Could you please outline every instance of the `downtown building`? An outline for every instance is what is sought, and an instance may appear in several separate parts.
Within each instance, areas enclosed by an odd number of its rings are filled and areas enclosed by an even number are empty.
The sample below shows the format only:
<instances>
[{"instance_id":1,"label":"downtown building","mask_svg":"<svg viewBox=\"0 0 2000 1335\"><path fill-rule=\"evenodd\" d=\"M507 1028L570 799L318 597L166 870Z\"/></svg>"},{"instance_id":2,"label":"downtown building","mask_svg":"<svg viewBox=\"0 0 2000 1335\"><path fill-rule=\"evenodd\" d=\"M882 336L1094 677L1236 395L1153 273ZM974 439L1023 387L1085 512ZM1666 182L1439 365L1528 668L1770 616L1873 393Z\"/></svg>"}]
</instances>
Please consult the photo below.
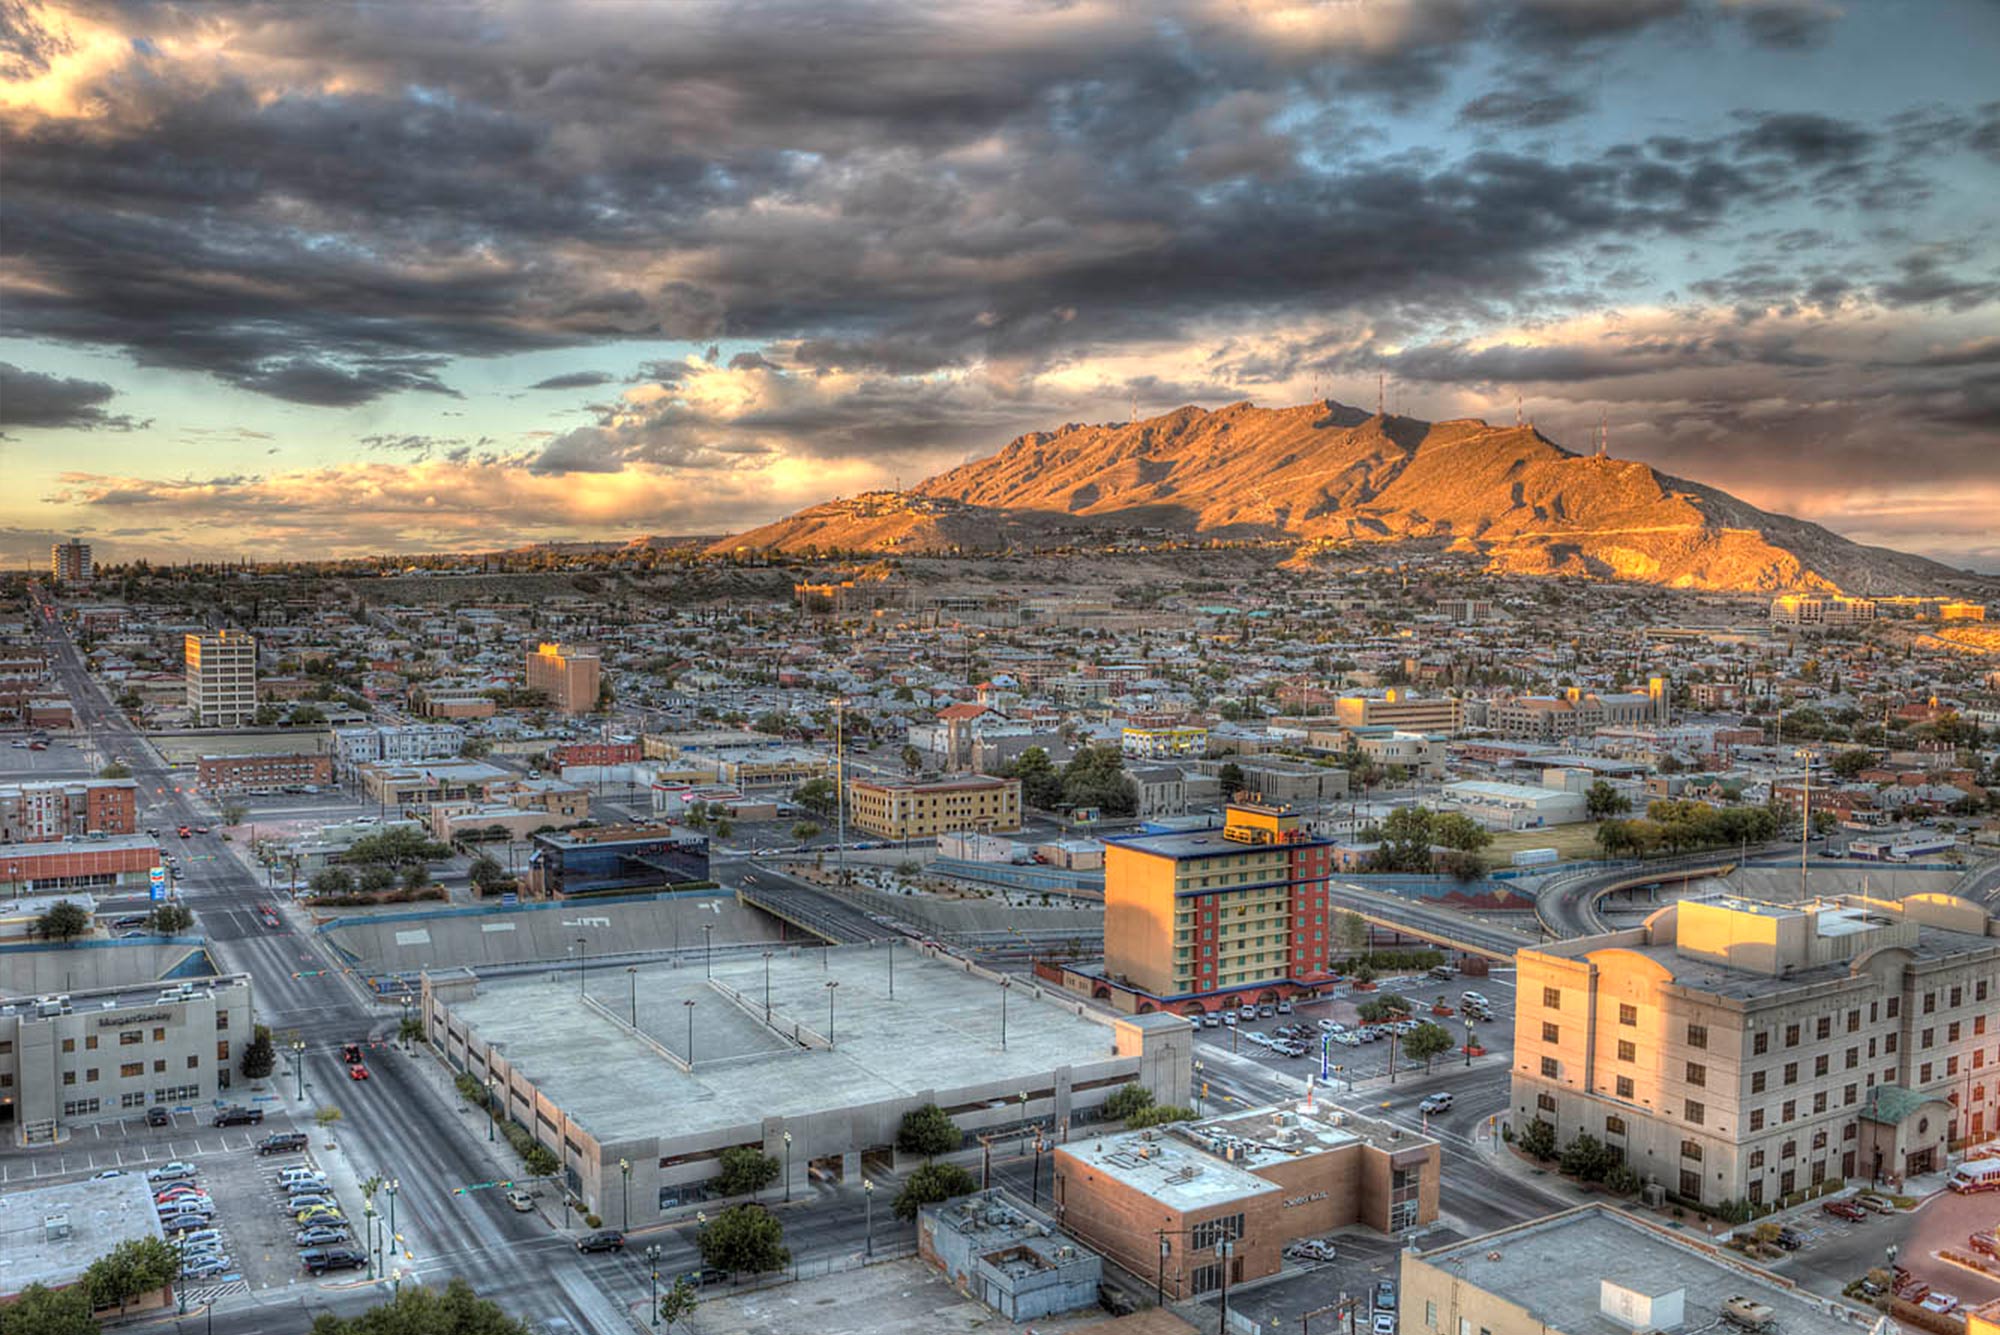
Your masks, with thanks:
<instances>
[{"instance_id":1,"label":"downtown building","mask_svg":"<svg viewBox=\"0 0 2000 1335\"><path fill-rule=\"evenodd\" d=\"M29 781L0 784L0 844L37 843L91 835L131 835L137 831L137 782L131 779L87 779L79 780Z\"/></svg>"},{"instance_id":2,"label":"downtown building","mask_svg":"<svg viewBox=\"0 0 2000 1335\"><path fill-rule=\"evenodd\" d=\"M256 639L245 632L226 629L214 632L188 633L184 641L186 705L197 726L236 727L251 723L256 711Z\"/></svg>"},{"instance_id":3,"label":"downtown building","mask_svg":"<svg viewBox=\"0 0 2000 1335\"><path fill-rule=\"evenodd\" d=\"M467 739L467 730L455 724L431 723L396 725L364 725L332 729L333 753L337 769L343 774L352 774L359 766L378 763L403 764L433 760L449 760L458 757Z\"/></svg>"},{"instance_id":4,"label":"downtown building","mask_svg":"<svg viewBox=\"0 0 2000 1335\"><path fill-rule=\"evenodd\" d=\"M198 762L198 786L213 797L281 791L287 787L331 785L333 781L333 757L327 754L287 753L216 756L202 756Z\"/></svg>"},{"instance_id":5,"label":"downtown building","mask_svg":"<svg viewBox=\"0 0 2000 1335\"><path fill-rule=\"evenodd\" d=\"M1515 1133L1536 1119L1553 1124L1559 1146L1584 1132L1603 1140L1613 1156L1682 1199L1710 1206L1726 1201L1775 1202L1830 1178L1896 1178L1944 1169L1950 1144L1993 1139L2000 1124L2000 922L1969 901L1933 894L1892 901L1848 895L1802 903L1767 903L1722 896L1684 901L1654 913L1642 926L1520 950L1511 1106Z\"/></svg>"},{"instance_id":6,"label":"downtown building","mask_svg":"<svg viewBox=\"0 0 2000 1335\"><path fill-rule=\"evenodd\" d=\"M1299 813L1282 806L1236 802L1227 807L1223 828L1107 839L1105 852L1106 898L1103 998L1119 988L1144 997L1141 1006L1191 1013L1313 989L1328 978L1332 948L1326 894L1333 842L1308 836Z\"/></svg>"},{"instance_id":7,"label":"downtown building","mask_svg":"<svg viewBox=\"0 0 2000 1335\"><path fill-rule=\"evenodd\" d=\"M528 690L542 691L553 710L566 714L588 713L598 708L601 662L597 652L563 644L544 642L527 653L525 663L525 684Z\"/></svg>"},{"instance_id":8,"label":"downtown building","mask_svg":"<svg viewBox=\"0 0 2000 1335\"><path fill-rule=\"evenodd\" d=\"M92 545L73 539L67 542L51 545L51 573L54 583L61 585L79 585L92 583L94 576Z\"/></svg>"},{"instance_id":9,"label":"downtown building","mask_svg":"<svg viewBox=\"0 0 2000 1335\"><path fill-rule=\"evenodd\" d=\"M909 781L854 779L847 780L847 820L855 829L888 840L899 842L956 832L1002 833L1021 829L1021 781L981 775L970 775L933 781Z\"/></svg>"}]
</instances>

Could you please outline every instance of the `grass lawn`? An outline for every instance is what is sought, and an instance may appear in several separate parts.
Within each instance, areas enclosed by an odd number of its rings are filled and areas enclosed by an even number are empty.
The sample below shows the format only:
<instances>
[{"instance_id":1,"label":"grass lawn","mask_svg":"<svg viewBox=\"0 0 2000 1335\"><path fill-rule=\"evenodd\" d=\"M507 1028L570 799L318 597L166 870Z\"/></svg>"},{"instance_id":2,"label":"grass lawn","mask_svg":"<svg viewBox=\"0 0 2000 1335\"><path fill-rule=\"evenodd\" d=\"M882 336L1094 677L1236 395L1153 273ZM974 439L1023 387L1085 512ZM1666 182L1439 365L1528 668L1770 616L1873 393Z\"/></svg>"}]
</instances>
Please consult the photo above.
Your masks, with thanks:
<instances>
[{"instance_id":1,"label":"grass lawn","mask_svg":"<svg viewBox=\"0 0 2000 1335\"><path fill-rule=\"evenodd\" d=\"M1491 844L1480 853L1488 867L1501 868L1510 866L1512 854L1523 849L1556 848L1562 861L1595 858L1602 856L1594 840L1598 822L1585 822L1574 824L1520 831L1495 833Z\"/></svg>"}]
</instances>

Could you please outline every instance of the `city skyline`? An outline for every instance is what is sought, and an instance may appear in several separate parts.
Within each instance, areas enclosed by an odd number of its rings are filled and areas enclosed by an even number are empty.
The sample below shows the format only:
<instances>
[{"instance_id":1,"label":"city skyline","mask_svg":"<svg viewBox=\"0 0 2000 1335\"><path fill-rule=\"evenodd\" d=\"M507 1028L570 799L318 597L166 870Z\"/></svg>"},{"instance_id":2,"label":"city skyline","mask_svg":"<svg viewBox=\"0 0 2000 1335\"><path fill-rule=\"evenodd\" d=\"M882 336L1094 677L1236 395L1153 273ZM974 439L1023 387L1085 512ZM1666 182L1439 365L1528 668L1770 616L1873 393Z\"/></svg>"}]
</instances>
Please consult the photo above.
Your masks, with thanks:
<instances>
[{"instance_id":1,"label":"city skyline","mask_svg":"<svg viewBox=\"0 0 2000 1335\"><path fill-rule=\"evenodd\" d=\"M1967 2L1910 25L1891 10L1796 0L1471 6L1380 4L652 10L589 6L187 10L110 4L22 5L0 33L6 231L0 325L0 559L46 567L52 542L83 537L100 560L343 556L746 529L822 499L924 478L1030 430L1249 399L1266 407L1334 397L1424 418L1529 416L1558 443L1587 452L1603 419L1613 451L1858 539L2000 572L2000 258L1987 219L2000 212L2000 110L1989 81L2000 16Z\"/></svg>"}]
</instances>

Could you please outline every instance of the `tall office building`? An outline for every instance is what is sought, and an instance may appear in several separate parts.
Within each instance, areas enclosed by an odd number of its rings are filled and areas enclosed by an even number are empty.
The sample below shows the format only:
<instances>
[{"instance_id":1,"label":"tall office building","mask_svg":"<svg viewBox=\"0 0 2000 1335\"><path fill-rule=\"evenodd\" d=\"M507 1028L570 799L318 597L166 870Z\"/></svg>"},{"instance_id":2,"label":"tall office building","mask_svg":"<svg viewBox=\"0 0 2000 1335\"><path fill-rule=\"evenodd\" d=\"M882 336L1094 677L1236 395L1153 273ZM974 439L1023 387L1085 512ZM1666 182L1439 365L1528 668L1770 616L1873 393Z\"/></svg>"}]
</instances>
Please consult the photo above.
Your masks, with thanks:
<instances>
[{"instance_id":1,"label":"tall office building","mask_svg":"<svg viewBox=\"0 0 2000 1335\"><path fill-rule=\"evenodd\" d=\"M1284 984L1313 985L1325 979L1331 943L1325 892L1332 856L1332 843L1307 836L1298 813L1275 805L1236 803L1227 806L1224 828L1108 839L1106 849L1105 970L1115 979L1184 1011L1210 1008L1198 998L1245 990L1282 992Z\"/></svg>"},{"instance_id":2,"label":"tall office building","mask_svg":"<svg viewBox=\"0 0 2000 1335\"><path fill-rule=\"evenodd\" d=\"M568 714L587 713L597 708L601 664L597 652L567 645L544 642L526 655L526 688L544 692L554 710Z\"/></svg>"},{"instance_id":3,"label":"tall office building","mask_svg":"<svg viewBox=\"0 0 2000 1335\"><path fill-rule=\"evenodd\" d=\"M217 632L187 634L184 643L186 695L188 708L201 725L231 727L249 723L256 712L256 640L246 632L225 629Z\"/></svg>"},{"instance_id":4,"label":"tall office building","mask_svg":"<svg viewBox=\"0 0 2000 1335\"><path fill-rule=\"evenodd\" d=\"M92 581L94 574L92 548L90 544L73 539L67 542L53 545L51 551L51 571L54 582L61 584L86 584Z\"/></svg>"},{"instance_id":5,"label":"tall office building","mask_svg":"<svg viewBox=\"0 0 2000 1335\"><path fill-rule=\"evenodd\" d=\"M1828 1178L1902 1177L1944 1168L1947 1142L1990 1140L2000 1126L2000 922L1969 900L1923 894L1898 901L1846 895L1797 905L1712 897L1661 909L1645 925L1520 951L1512 1099L1515 1132L1537 1119L1553 1124L1559 1145L1587 1131L1640 1174L1688 1201L1770 1203Z\"/></svg>"}]
</instances>

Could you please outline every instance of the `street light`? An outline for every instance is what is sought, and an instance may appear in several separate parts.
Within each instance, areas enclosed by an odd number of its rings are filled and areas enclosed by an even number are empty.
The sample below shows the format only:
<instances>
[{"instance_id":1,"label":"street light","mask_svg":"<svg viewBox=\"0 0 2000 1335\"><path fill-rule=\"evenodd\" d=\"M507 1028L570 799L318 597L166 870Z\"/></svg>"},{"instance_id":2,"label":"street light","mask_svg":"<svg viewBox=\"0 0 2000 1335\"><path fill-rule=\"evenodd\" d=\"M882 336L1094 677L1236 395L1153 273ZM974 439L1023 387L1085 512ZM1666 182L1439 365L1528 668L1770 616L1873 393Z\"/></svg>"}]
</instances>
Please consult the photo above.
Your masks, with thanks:
<instances>
[{"instance_id":1,"label":"street light","mask_svg":"<svg viewBox=\"0 0 2000 1335\"><path fill-rule=\"evenodd\" d=\"M770 969L773 952L767 950L763 952L764 970L764 999L765 1023L769 1026L771 1019Z\"/></svg>"},{"instance_id":2,"label":"street light","mask_svg":"<svg viewBox=\"0 0 2000 1335\"><path fill-rule=\"evenodd\" d=\"M1045 1148L1045 1143L1041 1132L1037 1130L1034 1142L1034 1151L1035 1157L1031 1175L1031 1206L1038 1206L1039 1200L1039 1168L1042 1155Z\"/></svg>"},{"instance_id":3,"label":"street light","mask_svg":"<svg viewBox=\"0 0 2000 1335\"><path fill-rule=\"evenodd\" d=\"M835 991L839 985L838 980L828 980L824 985L827 993L829 1009L829 1020L827 1037L829 1049L834 1048L834 999Z\"/></svg>"},{"instance_id":4,"label":"street light","mask_svg":"<svg viewBox=\"0 0 2000 1335\"><path fill-rule=\"evenodd\" d=\"M785 1201L789 1202L791 1198L792 1181L790 1168L793 1134L787 1129L782 1135L785 1151Z\"/></svg>"},{"instance_id":5,"label":"street light","mask_svg":"<svg viewBox=\"0 0 2000 1335\"><path fill-rule=\"evenodd\" d=\"M398 1238L396 1223L396 1199L400 1186L399 1179L391 1177L385 1185L389 1206L388 1214L389 1220L389 1235L392 1243L396 1242Z\"/></svg>"},{"instance_id":6,"label":"street light","mask_svg":"<svg viewBox=\"0 0 2000 1335\"><path fill-rule=\"evenodd\" d=\"M686 1019L686 1060L691 1072L693 1061L692 1033L694 1010L696 1000L688 997L683 1002Z\"/></svg>"},{"instance_id":7,"label":"street light","mask_svg":"<svg viewBox=\"0 0 2000 1335\"><path fill-rule=\"evenodd\" d=\"M657 1329L659 1323L659 1315L660 1305L658 1293L658 1266L662 1251L658 1244L650 1244L642 1252L648 1262L651 1287L651 1325Z\"/></svg>"},{"instance_id":8,"label":"street light","mask_svg":"<svg viewBox=\"0 0 2000 1335\"><path fill-rule=\"evenodd\" d=\"M296 1087L295 1098L299 1101L303 1101L303 1055L306 1049L305 1043L300 1039L295 1039L291 1045L294 1061L294 1067Z\"/></svg>"},{"instance_id":9,"label":"street light","mask_svg":"<svg viewBox=\"0 0 2000 1335\"><path fill-rule=\"evenodd\" d=\"M365 1236L364 1245L367 1264L367 1278L372 1281L376 1274L377 1243L376 1238L376 1213L371 1199L365 1203Z\"/></svg>"},{"instance_id":10,"label":"street light","mask_svg":"<svg viewBox=\"0 0 2000 1335\"><path fill-rule=\"evenodd\" d=\"M637 965L627 966L628 979L630 990L631 1027L636 1031L637 1027L636 1014L636 983Z\"/></svg>"},{"instance_id":11,"label":"street light","mask_svg":"<svg viewBox=\"0 0 2000 1335\"><path fill-rule=\"evenodd\" d=\"M705 941L704 947L705 955L705 978L712 978L712 933L714 929L713 924L702 924Z\"/></svg>"},{"instance_id":12,"label":"street light","mask_svg":"<svg viewBox=\"0 0 2000 1335\"><path fill-rule=\"evenodd\" d=\"M1193 1068L1195 1076L1195 1091L1197 1112L1198 1116L1206 1115L1203 1111L1203 1104L1206 1088L1205 1081L1203 1077L1204 1065L1201 1059L1197 1058L1193 1063Z\"/></svg>"},{"instance_id":13,"label":"street light","mask_svg":"<svg viewBox=\"0 0 2000 1335\"><path fill-rule=\"evenodd\" d=\"M586 938L577 937L576 942L579 966L579 994L580 1000L584 997L586 988L587 968L587 957L585 953Z\"/></svg>"},{"instance_id":14,"label":"street light","mask_svg":"<svg viewBox=\"0 0 2000 1335\"><path fill-rule=\"evenodd\" d=\"M632 1166L629 1160L621 1157L618 1162L621 1175L621 1231L629 1229L629 1182Z\"/></svg>"},{"instance_id":15,"label":"street light","mask_svg":"<svg viewBox=\"0 0 2000 1335\"><path fill-rule=\"evenodd\" d=\"M494 1140L496 1091L498 1082L497 1078L489 1075L487 1081L488 1099L487 1104L489 1116L489 1143Z\"/></svg>"},{"instance_id":16,"label":"street light","mask_svg":"<svg viewBox=\"0 0 2000 1335\"><path fill-rule=\"evenodd\" d=\"M866 1211L866 1237L865 1256L872 1259L872 1199L875 1189L875 1184L870 1180L864 1178L863 1182Z\"/></svg>"},{"instance_id":17,"label":"street light","mask_svg":"<svg viewBox=\"0 0 2000 1335\"><path fill-rule=\"evenodd\" d=\"M1007 995L1011 988L1011 977L1002 977L1001 981L1000 1030L1000 1045L1004 1052L1007 1044Z\"/></svg>"},{"instance_id":18,"label":"street light","mask_svg":"<svg viewBox=\"0 0 2000 1335\"><path fill-rule=\"evenodd\" d=\"M894 955L896 943L895 937L891 937L888 941L888 995L890 999L894 999Z\"/></svg>"}]
</instances>

